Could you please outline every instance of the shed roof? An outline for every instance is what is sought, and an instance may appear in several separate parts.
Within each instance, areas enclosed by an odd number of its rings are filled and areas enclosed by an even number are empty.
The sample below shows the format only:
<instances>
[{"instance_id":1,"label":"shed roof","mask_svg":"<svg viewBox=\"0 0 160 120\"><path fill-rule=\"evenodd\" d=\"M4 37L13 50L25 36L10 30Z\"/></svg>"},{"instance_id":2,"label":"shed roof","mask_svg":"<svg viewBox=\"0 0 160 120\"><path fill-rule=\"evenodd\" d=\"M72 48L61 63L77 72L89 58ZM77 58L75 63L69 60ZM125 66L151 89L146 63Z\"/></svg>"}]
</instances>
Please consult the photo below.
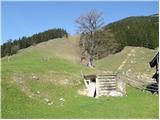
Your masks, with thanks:
<instances>
[{"instance_id":1,"label":"shed roof","mask_svg":"<svg viewBox=\"0 0 160 120\"><path fill-rule=\"evenodd\" d=\"M152 61L149 62L150 66L153 67L158 64L159 58L159 51L154 57L152 60Z\"/></svg>"},{"instance_id":2,"label":"shed roof","mask_svg":"<svg viewBox=\"0 0 160 120\"><path fill-rule=\"evenodd\" d=\"M158 79L157 78L159 74L157 73L155 73L152 78Z\"/></svg>"},{"instance_id":3,"label":"shed roof","mask_svg":"<svg viewBox=\"0 0 160 120\"><path fill-rule=\"evenodd\" d=\"M95 80L96 79L96 75L84 75L84 79L87 80Z\"/></svg>"}]
</instances>

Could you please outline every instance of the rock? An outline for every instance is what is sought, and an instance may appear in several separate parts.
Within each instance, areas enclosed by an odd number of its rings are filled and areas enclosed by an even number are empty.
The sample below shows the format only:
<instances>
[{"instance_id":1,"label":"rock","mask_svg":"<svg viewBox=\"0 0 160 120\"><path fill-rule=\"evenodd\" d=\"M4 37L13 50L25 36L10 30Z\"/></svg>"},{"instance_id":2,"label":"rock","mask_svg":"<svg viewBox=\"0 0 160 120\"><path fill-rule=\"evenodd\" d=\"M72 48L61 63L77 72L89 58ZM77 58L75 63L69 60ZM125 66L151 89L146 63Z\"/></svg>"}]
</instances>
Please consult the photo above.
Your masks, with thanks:
<instances>
[{"instance_id":1,"label":"rock","mask_svg":"<svg viewBox=\"0 0 160 120\"><path fill-rule=\"evenodd\" d=\"M61 101L65 101L65 99L63 98L58 99Z\"/></svg>"},{"instance_id":2,"label":"rock","mask_svg":"<svg viewBox=\"0 0 160 120\"><path fill-rule=\"evenodd\" d=\"M37 91L37 94L40 94L40 91Z\"/></svg>"},{"instance_id":3,"label":"rock","mask_svg":"<svg viewBox=\"0 0 160 120\"><path fill-rule=\"evenodd\" d=\"M30 95L28 96L31 98L34 96Z\"/></svg>"},{"instance_id":4,"label":"rock","mask_svg":"<svg viewBox=\"0 0 160 120\"><path fill-rule=\"evenodd\" d=\"M53 104L53 102L49 102L46 104L51 105Z\"/></svg>"},{"instance_id":5,"label":"rock","mask_svg":"<svg viewBox=\"0 0 160 120\"><path fill-rule=\"evenodd\" d=\"M139 75L137 75L137 79L140 79L141 76Z\"/></svg>"},{"instance_id":6,"label":"rock","mask_svg":"<svg viewBox=\"0 0 160 120\"><path fill-rule=\"evenodd\" d=\"M109 96L122 96L124 95L120 92L115 91L111 91L109 94Z\"/></svg>"},{"instance_id":7,"label":"rock","mask_svg":"<svg viewBox=\"0 0 160 120\"><path fill-rule=\"evenodd\" d=\"M39 80L39 77L37 76L32 76L32 79L37 80Z\"/></svg>"},{"instance_id":8,"label":"rock","mask_svg":"<svg viewBox=\"0 0 160 120\"><path fill-rule=\"evenodd\" d=\"M47 104L48 105L52 105L54 103L52 101L47 98L44 99Z\"/></svg>"},{"instance_id":9,"label":"rock","mask_svg":"<svg viewBox=\"0 0 160 120\"><path fill-rule=\"evenodd\" d=\"M43 99L48 103L50 100L47 98Z\"/></svg>"},{"instance_id":10,"label":"rock","mask_svg":"<svg viewBox=\"0 0 160 120\"><path fill-rule=\"evenodd\" d=\"M32 79L35 80L39 80L39 77L33 74L32 75Z\"/></svg>"}]
</instances>

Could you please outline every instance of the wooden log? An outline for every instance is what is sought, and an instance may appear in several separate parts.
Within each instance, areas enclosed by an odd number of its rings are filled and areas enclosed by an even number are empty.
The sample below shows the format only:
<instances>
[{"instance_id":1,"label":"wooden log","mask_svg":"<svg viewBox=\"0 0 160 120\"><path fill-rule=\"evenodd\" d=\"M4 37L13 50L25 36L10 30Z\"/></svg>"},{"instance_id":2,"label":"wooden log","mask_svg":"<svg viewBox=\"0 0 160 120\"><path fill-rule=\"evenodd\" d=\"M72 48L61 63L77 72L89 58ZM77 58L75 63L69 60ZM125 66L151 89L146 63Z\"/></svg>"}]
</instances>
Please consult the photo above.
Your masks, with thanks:
<instances>
[{"instance_id":1,"label":"wooden log","mask_svg":"<svg viewBox=\"0 0 160 120\"><path fill-rule=\"evenodd\" d=\"M115 77L97 77L97 79L115 79Z\"/></svg>"},{"instance_id":2,"label":"wooden log","mask_svg":"<svg viewBox=\"0 0 160 120\"><path fill-rule=\"evenodd\" d=\"M105 88L101 88L97 89L101 91L102 90L107 90L116 89L116 87L106 87Z\"/></svg>"},{"instance_id":3,"label":"wooden log","mask_svg":"<svg viewBox=\"0 0 160 120\"><path fill-rule=\"evenodd\" d=\"M116 79L96 79L99 81L116 81Z\"/></svg>"},{"instance_id":4,"label":"wooden log","mask_svg":"<svg viewBox=\"0 0 160 120\"><path fill-rule=\"evenodd\" d=\"M99 81L99 83L116 83L116 81Z\"/></svg>"},{"instance_id":5,"label":"wooden log","mask_svg":"<svg viewBox=\"0 0 160 120\"><path fill-rule=\"evenodd\" d=\"M116 75L97 75L97 77L116 77Z\"/></svg>"},{"instance_id":6,"label":"wooden log","mask_svg":"<svg viewBox=\"0 0 160 120\"><path fill-rule=\"evenodd\" d=\"M105 86L107 87L108 86L116 86L116 84L114 83L110 84L102 84L98 85L101 87L102 86L106 87Z\"/></svg>"},{"instance_id":7,"label":"wooden log","mask_svg":"<svg viewBox=\"0 0 160 120\"><path fill-rule=\"evenodd\" d=\"M109 87L116 87L116 85L99 85L99 87L106 87L104 88Z\"/></svg>"},{"instance_id":8,"label":"wooden log","mask_svg":"<svg viewBox=\"0 0 160 120\"><path fill-rule=\"evenodd\" d=\"M100 79L102 80L98 79L99 83L100 82L104 81L102 82L108 82L112 81L116 82L116 80L114 79Z\"/></svg>"},{"instance_id":9,"label":"wooden log","mask_svg":"<svg viewBox=\"0 0 160 120\"><path fill-rule=\"evenodd\" d=\"M112 75L108 75L104 74L105 75L100 74L96 76L117 76L113 74Z\"/></svg>"},{"instance_id":10,"label":"wooden log","mask_svg":"<svg viewBox=\"0 0 160 120\"><path fill-rule=\"evenodd\" d=\"M158 92L158 90L152 89L143 89L149 91Z\"/></svg>"}]
</instances>

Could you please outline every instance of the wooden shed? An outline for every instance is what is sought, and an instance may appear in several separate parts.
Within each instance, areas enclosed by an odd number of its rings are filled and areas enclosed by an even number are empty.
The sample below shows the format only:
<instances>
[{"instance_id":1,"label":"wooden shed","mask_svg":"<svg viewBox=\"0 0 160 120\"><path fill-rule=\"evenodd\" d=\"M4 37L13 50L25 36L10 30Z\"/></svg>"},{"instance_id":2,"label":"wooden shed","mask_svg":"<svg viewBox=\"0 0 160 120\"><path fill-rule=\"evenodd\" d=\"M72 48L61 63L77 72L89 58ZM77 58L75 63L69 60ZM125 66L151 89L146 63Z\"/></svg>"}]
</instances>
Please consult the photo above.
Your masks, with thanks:
<instances>
[{"instance_id":1,"label":"wooden shed","mask_svg":"<svg viewBox=\"0 0 160 120\"><path fill-rule=\"evenodd\" d=\"M159 63L159 51L149 63L151 68L155 67L156 65L156 71L152 78L156 79L157 83L159 83L159 69L158 71Z\"/></svg>"},{"instance_id":2,"label":"wooden shed","mask_svg":"<svg viewBox=\"0 0 160 120\"><path fill-rule=\"evenodd\" d=\"M156 71L154 75L153 74L152 78L156 79L156 83L151 84L147 86L147 90L151 91L153 93L158 93L159 89L159 51L149 63L151 68L152 68L156 67Z\"/></svg>"},{"instance_id":3,"label":"wooden shed","mask_svg":"<svg viewBox=\"0 0 160 120\"><path fill-rule=\"evenodd\" d=\"M118 80L116 75L84 75L84 82L88 90L88 96L92 97L107 96L123 96L125 92L119 86L123 85L125 84L120 84L122 83ZM124 85L123 88L125 87Z\"/></svg>"}]
</instances>

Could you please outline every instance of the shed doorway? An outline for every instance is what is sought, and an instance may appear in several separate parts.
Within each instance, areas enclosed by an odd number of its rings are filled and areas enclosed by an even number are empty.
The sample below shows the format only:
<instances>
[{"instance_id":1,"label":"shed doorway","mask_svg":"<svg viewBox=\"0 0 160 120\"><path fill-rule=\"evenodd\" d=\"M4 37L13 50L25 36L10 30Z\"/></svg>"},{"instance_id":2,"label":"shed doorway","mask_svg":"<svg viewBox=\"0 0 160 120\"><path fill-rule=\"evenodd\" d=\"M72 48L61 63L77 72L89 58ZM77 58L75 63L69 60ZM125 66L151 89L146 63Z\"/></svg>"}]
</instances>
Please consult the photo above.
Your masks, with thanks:
<instances>
[{"instance_id":1,"label":"shed doorway","mask_svg":"<svg viewBox=\"0 0 160 120\"><path fill-rule=\"evenodd\" d=\"M92 97L96 97L96 75L86 75L88 76L84 76L84 81L86 88L87 86L88 92L88 96Z\"/></svg>"}]
</instances>

